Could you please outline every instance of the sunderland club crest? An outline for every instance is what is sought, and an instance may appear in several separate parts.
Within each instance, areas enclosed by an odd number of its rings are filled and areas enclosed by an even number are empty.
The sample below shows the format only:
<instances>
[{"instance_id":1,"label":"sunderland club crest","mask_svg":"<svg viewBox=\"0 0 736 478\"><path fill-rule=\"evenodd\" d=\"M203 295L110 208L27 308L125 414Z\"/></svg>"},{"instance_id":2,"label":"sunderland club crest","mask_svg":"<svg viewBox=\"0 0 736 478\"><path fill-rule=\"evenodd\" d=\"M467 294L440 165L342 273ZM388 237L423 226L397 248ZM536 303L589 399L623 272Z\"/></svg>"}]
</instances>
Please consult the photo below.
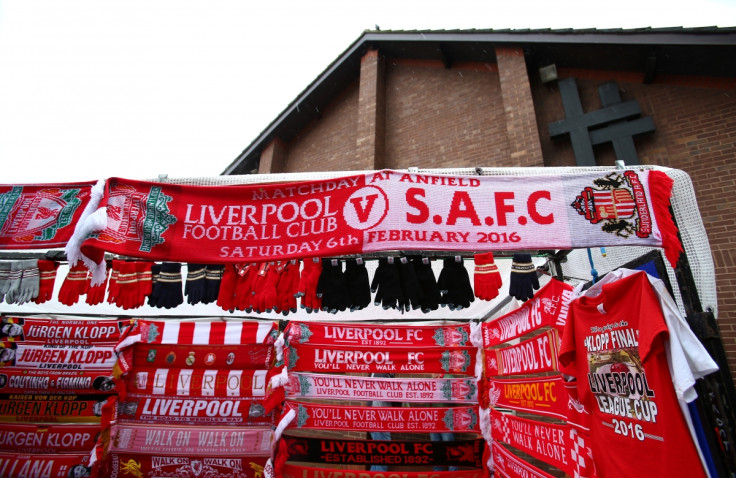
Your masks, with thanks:
<instances>
[{"instance_id":1,"label":"sunderland club crest","mask_svg":"<svg viewBox=\"0 0 736 478\"><path fill-rule=\"evenodd\" d=\"M626 171L622 173L614 172L593 181L596 187L585 187L571 205L575 210L592 224L600 224L603 231L625 239L633 235L642 238L650 237L652 230L651 215L648 204L645 190L636 172L632 171Z\"/></svg>"}]
</instances>

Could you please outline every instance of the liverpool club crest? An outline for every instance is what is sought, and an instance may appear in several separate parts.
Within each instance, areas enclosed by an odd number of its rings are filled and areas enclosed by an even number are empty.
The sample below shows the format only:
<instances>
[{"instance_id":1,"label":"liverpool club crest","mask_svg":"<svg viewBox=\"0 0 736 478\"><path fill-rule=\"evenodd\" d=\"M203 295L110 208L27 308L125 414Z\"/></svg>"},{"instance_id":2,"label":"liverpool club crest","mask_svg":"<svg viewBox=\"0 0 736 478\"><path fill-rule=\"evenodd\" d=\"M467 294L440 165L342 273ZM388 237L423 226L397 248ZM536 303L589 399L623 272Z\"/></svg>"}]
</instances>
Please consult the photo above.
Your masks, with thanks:
<instances>
[{"instance_id":1,"label":"liverpool club crest","mask_svg":"<svg viewBox=\"0 0 736 478\"><path fill-rule=\"evenodd\" d=\"M635 171L626 171L622 173L614 172L593 181L596 187L585 187L571 205L579 214L583 216L592 224L600 224L603 231L625 238L635 235L641 238L650 237L652 230L651 216L644 187Z\"/></svg>"}]
</instances>

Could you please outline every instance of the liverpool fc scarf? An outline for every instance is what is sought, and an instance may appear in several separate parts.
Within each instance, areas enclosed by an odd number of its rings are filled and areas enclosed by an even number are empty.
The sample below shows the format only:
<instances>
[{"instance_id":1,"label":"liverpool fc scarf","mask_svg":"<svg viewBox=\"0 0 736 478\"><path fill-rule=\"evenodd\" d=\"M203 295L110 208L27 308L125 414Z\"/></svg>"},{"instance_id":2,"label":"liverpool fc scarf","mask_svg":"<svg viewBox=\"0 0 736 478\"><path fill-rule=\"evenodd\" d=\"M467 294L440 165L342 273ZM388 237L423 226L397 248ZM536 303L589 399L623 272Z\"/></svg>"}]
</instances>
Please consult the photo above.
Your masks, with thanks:
<instances>
[{"instance_id":1,"label":"liverpool fc scarf","mask_svg":"<svg viewBox=\"0 0 736 478\"><path fill-rule=\"evenodd\" d=\"M279 449L286 449L287 459L291 461L324 463L346 465L428 466L458 466L482 468L481 459L484 445L482 439L458 441L405 441L341 440L326 438L315 438L284 436L285 447Z\"/></svg>"},{"instance_id":2,"label":"liverpool fc scarf","mask_svg":"<svg viewBox=\"0 0 736 478\"><path fill-rule=\"evenodd\" d=\"M310 467L293 464L286 464L284 468L284 478L483 478L487 475L481 470L443 471L366 471L342 470L331 468L322 468Z\"/></svg>"},{"instance_id":3,"label":"liverpool fc scarf","mask_svg":"<svg viewBox=\"0 0 736 478\"><path fill-rule=\"evenodd\" d=\"M272 430L265 428L210 426L194 426L114 424L112 428L111 439L109 451L115 453L150 454L154 453L161 454L169 453L181 455L213 455L228 456L243 455L268 456L271 448Z\"/></svg>"},{"instance_id":4,"label":"liverpool fc scarf","mask_svg":"<svg viewBox=\"0 0 736 478\"><path fill-rule=\"evenodd\" d=\"M458 347L450 349L436 348L413 348L367 349L355 347L321 346L300 345L291 345L286 352L288 371L362 372L371 373L429 373L440 374L444 373L473 376L475 372L476 349L472 347Z\"/></svg>"},{"instance_id":5,"label":"liverpool fc scarf","mask_svg":"<svg viewBox=\"0 0 736 478\"><path fill-rule=\"evenodd\" d=\"M534 331L546 326L562 331L566 322L569 304L573 297L572 286L552 278L547 284L534 295L532 299L528 301L513 311L492 321L482 323L483 347L492 347Z\"/></svg>"},{"instance_id":6,"label":"liverpool fc scarf","mask_svg":"<svg viewBox=\"0 0 736 478\"><path fill-rule=\"evenodd\" d=\"M77 222L90 199L93 182L34 185L0 185L0 249L31 249L63 247L72 235Z\"/></svg>"},{"instance_id":7,"label":"liverpool fc scarf","mask_svg":"<svg viewBox=\"0 0 736 478\"><path fill-rule=\"evenodd\" d=\"M411 347L441 347L448 348L470 346L470 324L446 326L421 326L386 324L297 322L297 320L289 323L284 333L289 344L296 344L350 346L358 346L366 348L377 347L381 348L390 347L406 348Z\"/></svg>"},{"instance_id":8,"label":"liverpool fc scarf","mask_svg":"<svg viewBox=\"0 0 736 478\"><path fill-rule=\"evenodd\" d=\"M294 399L305 398L355 400L368 400L395 402L438 402L477 403L477 386L474 378L432 379L387 378L373 378L337 375L302 373L290 373L286 389L287 397Z\"/></svg>"},{"instance_id":9,"label":"liverpool fc scarf","mask_svg":"<svg viewBox=\"0 0 736 478\"><path fill-rule=\"evenodd\" d=\"M462 432L475 433L479 432L477 406L463 407L421 407L414 408L349 406L327 405L306 402L286 401L283 419L288 420L289 411L295 411L294 418L285 426L295 428L352 431L417 432L421 433L448 432Z\"/></svg>"},{"instance_id":10,"label":"liverpool fc scarf","mask_svg":"<svg viewBox=\"0 0 736 478\"><path fill-rule=\"evenodd\" d=\"M487 391L489 405L498 408L507 408L520 411L538 414L565 420L577 408L582 409L582 405L571 401L564 382L560 375L555 376L508 379L487 378Z\"/></svg>"},{"instance_id":11,"label":"liverpool fc scarf","mask_svg":"<svg viewBox=\"0 0 736 478\"><path fill-rule=\"evenodd\" d=\"M601 172L517 177L509 176L467 176L433 175L385 170L339 178L290 183L231 186L189 186L109 178L98 211L90 215L89 222L81 225L74 239L88 259L84 262L104 269L103 253L108 252L134 257L181 262L217 263L283 260L302 257L347 255L390 250L507 250L639 245L664 248L669 260L674 265L682 248L669 212L669 199L673 181L663 172L654 170L616 171L604 176ZM80 252L67 249L67 257L76 257ZM92 271L101 280L102 274Z\"/></svg>"},{"instance_id":12,"label":"liverpool fc scarf","mask_svg":"<svg viewBox=\"0 0 736 478\"><path fill-rule=\"evenodd\" d=\"M548 330L548 331L514 345L496 349L488 349L484 351L485 359L486 375L491 376L503 375L507 376L533 374L558 370L557 353L559 342L556 330Z\"/></svg>"},{"instance_id":13,"label":"liverpool fc scarf","mask_svg":"<svg viewBox=\"0 0 736 478\"><path fill-rule=\"evenodd\" d=\"M94 446L100 430L100 425L76 424L72 425L46 424L31 424L9 423L0 427L0 446L4 451L16 453L88 453Z\"/></svg>"}]
</instances>

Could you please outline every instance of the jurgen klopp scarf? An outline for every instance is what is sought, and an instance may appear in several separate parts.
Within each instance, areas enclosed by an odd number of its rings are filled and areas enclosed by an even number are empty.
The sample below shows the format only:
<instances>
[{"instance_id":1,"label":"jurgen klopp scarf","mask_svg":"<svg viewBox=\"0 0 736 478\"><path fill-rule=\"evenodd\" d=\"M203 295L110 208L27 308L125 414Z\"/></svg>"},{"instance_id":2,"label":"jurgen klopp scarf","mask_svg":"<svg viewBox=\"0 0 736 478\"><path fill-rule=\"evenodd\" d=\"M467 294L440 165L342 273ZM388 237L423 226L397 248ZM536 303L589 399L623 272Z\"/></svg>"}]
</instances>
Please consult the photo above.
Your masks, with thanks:
<instances>
[{"instance_id":1,"label":"jurgen klopp scarf","mask_svg":"<svg viewBox=\"0 0 736 478\"><path fill-rule=\"evenodd\" d=\"M31 424L9 423L0 426L0 446L4 451L16 453L87 453L94 447L97 436L101 430L100 425L78 424L61 425L57 424Z\"/></svg>"},{"instance_id":2,"label":"jurgen klopp scarf","mask_svg":"<svg viewBox=\"0 0 736 478\"><path fill-rule=\"evenodd\" d=\"M76 346L91 345L104 345L117 344L122 331L131 321L127 320L77 317L23 317L7 316L2 318L0 332L0 340L12 342L20 342L50 345L72 345Z\"/></svg>"},{"instance_id":3,"label":"jurgen klopp scarf","mask_svg":"<svg viewBox=\"0 0 736 478\"><path fill-rule=\"evenodd\" d=\"M662 171L641 169L610 172L607 176L600 172L516 177L434 175L386 170L337 178L289 183L230 186L191 186L108 178L102 200L90 204L90 209L100 207L81 224L65 253L74 259L83 255L96 280L102 280L105 252L151 260L204 263L220 263L283 260L305 257L336 256L388 250L468 250L483 251L637 245L663 248L673 267L682 249L668 208L673 181Z\"/></svg>"}]
</instances>

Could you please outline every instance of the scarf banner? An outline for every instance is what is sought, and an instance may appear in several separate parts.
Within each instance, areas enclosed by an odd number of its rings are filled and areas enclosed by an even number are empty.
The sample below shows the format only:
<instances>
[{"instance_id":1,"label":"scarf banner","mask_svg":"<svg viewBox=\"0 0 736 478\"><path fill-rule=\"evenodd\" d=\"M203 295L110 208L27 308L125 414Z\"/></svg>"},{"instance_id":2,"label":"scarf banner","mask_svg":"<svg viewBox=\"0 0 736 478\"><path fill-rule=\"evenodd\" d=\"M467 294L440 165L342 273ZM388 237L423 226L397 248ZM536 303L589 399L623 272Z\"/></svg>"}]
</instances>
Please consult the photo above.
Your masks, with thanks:
<instances>
[{"instance_id":1,"label":"scarf banner","mask_svg":"<svg viewBox=\"0 0 736 478\"><path fill-rule=\"evenodd\" d=\"M375 378L321 374L299 373L290 373L286 388L287 398L306 398L356 400L368 400L402 402L442 402L477 403L477 386L475 378L429 379Z\"/></svg>"},{"instance_id":2,"label":"scarf banner","mask_svg":"<svg viewBox=\"0 0 736 478\"><path fill-rule=\"evenodd\" d=\"M508 451L505 447L494 441L492 445L492 453L495 473L505 478L554 478L553 476L528 463L524 460Z\"/></svg>"},{"instance_id":3,"label":"scarf banner","mask_svg":"<svg viewBox=\"0 0 736 478\"><path fill-rule=\"evenodd\" d=\"M0 322L0 340L7 342L20 342L51 345L73 345L78 346L87 345L116 344L120 337L121 331L131 322L127 320L101 319L88 319L84 318L74 319L47 317L24 317L4 316Z\"/></svg>"},{"instance_id":4,"label":"scarf banner","mask_svg":"<svg viewBox=\"0 0 736 478\"><path fill-rule=\"evenodd\" d=\"M433 348L411 348L399 349L395 348L370 350L352 347L300 345L289 346L285 354L288 371L316 371L382 373L430 373L439 374L444 373L473 376L477 349L473 347L460 347L451 349Z\"/></svg>"},{"instance_id":5,"label":"scarf banner","mask_svg":"<svg viewBox=\"0 0 736 478\"><path fill-rule=\"evenodd\" d=\"M286 400L284 414L291 410L296 411L296 418L288 426L298 428L355 431L417 432L479 432L478 415L478 407L420 407L414 408L392 407L373 407L330 405L291 401Z\"/></svg>"},{"instance_id":6,"label":"scarf banner","mask_svg":"<svg viewBox=\"0 0 736 478\"><path fill-rule=\"evenodd\" d=\"M386 170L338 178L299 182L228 186L192 186L111 178L106 183L99 214L106 214L106 222L91 214L73 241L90 260L104 268L103 252L148 259L180 262L217 263L283 260L304 257L328 257L379 251L412 250L487 251L537 249L565 249L604 246L664 246L671 263L681 248L668 208L672 182L662 171L648 170L580 173L576 174L527 176L469 176L433 175Z\"/></svg>"},{"instance_id":7,"label":"scarf banner","mask_svg":"<svg viewBox=\"0 0 736 478\"><path fill-rule=\"evenodd\" d=\"M0 343L0 367L4 370L10 368L25 370L35 369L40 370L105 371L111 373L116 361L116 355L113 344L96 346L46 345L18 342L16 343Z\"/></svg>"},{"instance_id":8,"label":"scarf banner","mask_svg":"<svg viewBox=\"0 0 736 478\"><path fill-rule=\"evenodd\" d=\"M265 397L268 370L193 369L145 368L136 367L133 371L125 376L126 388L129 393L137 393L157 395L201 397Z\"/></svg>"},{"instance_id":9,"label":"scarf banner","mask_svg":"<svg viewBox=\"0 0 736 478\"><path fill-rule=\"evenodd\" d=\"M484 351L485 359L486 375L491 376L506 375L504 376L531 374L558 370L557 355L559 340L557 331L553 329L527 340L511 346Z\"/></svg>"},{"instance_id":10,"label":"scarf banner","mask_svg":"<svg viewBox=\"0 0 736 478\"><path fill-rule=\"evenodd\" d=\"M102 392L112 391L115 386L110 370L105 373L101 371L70 371L66 370L54 371L27 369L17 369L5 368L0 371L0 392L20 392L51 391L55 393L60 392L73 392L80 393L97 391Z\"/></svg>"},{"instance_id":11,"label":"scarf banner","mask_svg":"<svg viewBox=\"0 0 736 478\"><path fill-rule=\"evenodd\" d=\"M147 455L169 453L181 455L218 455L223 456L244 455L269 456L271 451L271 442L273 435L272 429L225 426L217 427L197 426L193 427L179 426L171 426L116 424L112 427L112 436L109 451L114 452L141 454Z\"/></svg>"},{"instance_id":12,"label":"scarf banner","mask_svg":"<svg viewBox=\"0 0 736 478\"><path fill-rule=\"evenodd\" d=\"M289 460L299 462L311 462L348 465L431 466L458 466L482 468L481 462L484 444L482 439L459 441L397 441L347 440L285 436L281 438L285 443Z\"/></svg>"},{"instance_id":13,"label":"scarf banner","mask_svg":"<svg viewBox=\"0 0 736 478\"><path fill-rule=\"evenodd\" d=\"M0 249L32 249L64 247L73 234L76 224L90 199L91 191L96 182L31 185L0 185Z\"/></svg>"},{"instance_id":14,"label":"scarf banner","mask_svg":"<svg viewBox=\"0 0 736 478\"><path fill-rule=\"evenodd\" d=\"M128 393L124 401L118 402L118 420L129 422L133 421L150 423L192 425L218 424L258 426L269 425L273 423L273 414L266 414L262 401L241 397L205 397L191 398L165 397L154 395Z\"/></svg>"},{"instance_id":15,"label":"scarf banner","mask_svg":"<svg viewBox=\"0 0 736 478\"><path fill-rule=\"evenodd\" d=\"M158 321L139 319L133 327L124 336L118 346L118 350L136 343L176 345L232 345L273 343L278 330L277 322L266 322L231 320L219 321L181 321L177 320L163 321Z\"/></svg>"},{"instance_id":16,"label":"scarf banner","mask_svg":"<svg viewBox=\"0 0 736 478\"><path fill-rule=\"evenodd\" d=\"M91 468L89 464L90 453L38 454L17 454L1 452L0 457L0 476L9 478L22 477L91 477Z\"/></svg>"},{"instance_id":17,"label":"scarf banner","mask_svg":"<svg viewBox=\"0 0 736 478\"><path fill-rule=\"evenodd\" d=\"M4 424L0 429L0 448L7 452L22 453L50 453L79 453L84 452L89 453L94 447L101 429L100 425L71 425L45 424L41 425L33 424Z\"/></svg>"},{"instance_id":18,"label":"scarf banner","mask_svg":"<svg viewBox=\"0 0 736 478\"><path fill-rule=\"evenodd\" d=\"M588 476L586 470L594 468L591 458L592 452L584 439L570 425L534 421L499 412L494 409L491 413L491 427L493 439L503 442L563 471L569 476Z\"/></svg>"},{"instance_id":19,"label":"scarf banner","mask_svg":"<svg viewBox=\"0 0 736 478\"><path fill-rule=\"evenodd\" d=\"M100 417L102 413L102 407L107 401L109 394L47 394L0 394L0 422L24 422L75 423L100 423Z\"/></svg>"},{"instance_id":20,"label":"scarf banner","mask_svg":"<svg viewBox=\"0 0 736 478\"><path fill-rule=\"evenodd\" d=\"M289 323L284 333L285 337L289 344L327 345L373 347L396 347L400 348L415 347L441 347L446 348L470 346L470 324L447 326L421 326L382 324L361 324L298 322L294 321Z\"/></svg>"},{"instance_id":21,"label":"scarf banner","mask_svg":"<svg viewBox=\"0 0 736 478\"><path fill-rule=\"evenodd\" d=\"M191 369L205 367L213 369L223 369L228 368L249 370L254 369L269 369L275 352L272 345L251 344L247 345L157 345L137 344L121 351L118 358L118 365L122 373L128 373L133 367L168 368Z\"/></svg>"},{"instance_id":22,"label":"scarf banner","mask_svg":"<svg viewBox=\"0 0 736 478\"><path fill-rule=\"evenodd\" d=\"M331 468L321 468L302 466L287 463L284 468L283 474L284 478L485 478L486 476L482 470L442 471L378 471L342 470Z\"/></svg>"},{"instance_id":23,"label":"scarf banner","mask_svg":"<svg viewBox=\"0 0 736 478\"><path fill-rule=\"evenodd\" d=\"M174 454L157 453L154 449L152 454L146 455L131 453L114 452L109 454L104 467L99 475L111 478L121 478L148 477L165 478L169 477L182 478L262 478L268 456L260 457L253 456L241 457L235 457L224 453L214 456Z\"/></svg>"},{"instance_id":24,"label":"scarf banner","mask_svg":"<svg viewBox=\"0 0 736 478\"><path fill-rule=\"evenodd\" d=\"M510 379L488 379L488 394L490 405L497 408L509 408L514 410L528 412L563 419L567 419L573 406L561 376L557 376Z\"/></svg>"},{"instance_id":25,"label":"scarf banner","mask_svg":"<svg viewBox=\"0 0 736 478\"><path fill-rule=\"evenodd\" d=\"M492 321L482 323L483 344L486 348L496 346L510 340L517 338L546 326L552 327L562 332L567 319L568 308L573 296L573 287L553 278L530 299L513 311Z\"/></svg>"}]
</instances>

